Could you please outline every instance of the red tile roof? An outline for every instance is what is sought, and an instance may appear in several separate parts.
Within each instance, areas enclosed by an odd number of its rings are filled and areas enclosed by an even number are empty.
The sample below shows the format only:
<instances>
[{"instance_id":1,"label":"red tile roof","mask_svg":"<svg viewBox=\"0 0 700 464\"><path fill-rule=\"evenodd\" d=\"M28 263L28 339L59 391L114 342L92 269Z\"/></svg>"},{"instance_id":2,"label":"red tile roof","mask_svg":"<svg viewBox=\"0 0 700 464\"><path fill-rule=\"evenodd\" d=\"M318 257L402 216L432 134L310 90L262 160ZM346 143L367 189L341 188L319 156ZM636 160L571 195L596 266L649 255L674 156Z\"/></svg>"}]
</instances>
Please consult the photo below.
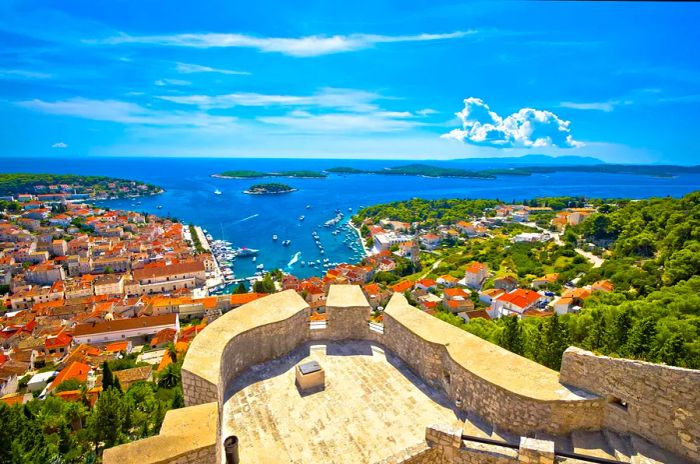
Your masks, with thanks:
<instances>
[{"instance_id":1,"label":"red tile roof","mask_svg":"<svg viewBox=\"0 0 700 464\"><path fill-rule=\"evenodd\" d=\"M83 383L87 381L88 374L91 368L89 365L75 361L59 372L58 376L53 380L49 387L49 391L54 389L63 382L71 379L75 379Z\"/></svg>"},{"instance_id":2,"label":"red tile roof","mask_svg":"<svg viewBox=\"0 0 700 464\"><path fill-rule=\"evenodd\" d=\"M402 293L412 288L414 284L412 281L408 280L396 284L390 287L395 292Z\"/></svg>"},{"instance_id":3,"label":"red tile roof","mask_svg":"<svg viewBox=\"0 0 700 464\"><path fill-rule=\"evenodd\" d=\"M74 332L74 336L89 335L101 333L114 332L133 329L141 327L154 327L166 325L174 325L177 320L177 314L166 314L157 316L149 316L125 319L117 319L110 321L106 321L95 323L81 324L75 327Z\"/></svg>"},{"instance_id":4,"label":"red tile roof","mask_svg":"<svg viewBox=\"0 0 700 464\"><path fill-rule=\"evenodd\" d=\"M230 294L230 305L240 305L245 304L263 297L268 295L264 293L258 293L252 292L254 293L234 294Z\"/></svg>"},{"instance_id":5,"label":"red tile roof","mask_svg":"<svg viewBox=\"0 0 700 464\"><path fill-rule=\"evenodd\" d=\"M531 290L523 289L516 289L509 293L504 294L498 297L497 296L497 300L507 302L521 308L525 308L531 305L538 300L541 296L540 294Z\"/></svg>"}]
</instances>

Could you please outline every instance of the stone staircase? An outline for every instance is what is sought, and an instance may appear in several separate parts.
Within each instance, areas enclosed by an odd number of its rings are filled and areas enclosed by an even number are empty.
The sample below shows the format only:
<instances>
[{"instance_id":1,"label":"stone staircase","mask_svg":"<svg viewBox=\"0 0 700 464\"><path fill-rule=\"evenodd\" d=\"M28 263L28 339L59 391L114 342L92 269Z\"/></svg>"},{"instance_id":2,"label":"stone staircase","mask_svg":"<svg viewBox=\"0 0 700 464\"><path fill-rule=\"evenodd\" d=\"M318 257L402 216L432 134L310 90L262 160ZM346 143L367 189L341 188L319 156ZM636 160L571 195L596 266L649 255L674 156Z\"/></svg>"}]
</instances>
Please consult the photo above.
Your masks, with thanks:
<instances>
[{"instance_id":1,"label":"stone staircase","mask_svg":"<svg viewBox=\"0 0 700 464\"><path fill-rule=\"evenodd\" d=\"M555 452L572 453L633 464L683 464L688 462L636 435L624 435L608 430L601 431L576 431L567 436L556 436L539 431L530 437L555 442ZM491 425L475 414L469 413L464 421L463 434L483 438L495 440L517 445L521 438L514 434L499 430ZM565 458L558 462L573 464L586 461Z\"/></svg>"}]
</instances>

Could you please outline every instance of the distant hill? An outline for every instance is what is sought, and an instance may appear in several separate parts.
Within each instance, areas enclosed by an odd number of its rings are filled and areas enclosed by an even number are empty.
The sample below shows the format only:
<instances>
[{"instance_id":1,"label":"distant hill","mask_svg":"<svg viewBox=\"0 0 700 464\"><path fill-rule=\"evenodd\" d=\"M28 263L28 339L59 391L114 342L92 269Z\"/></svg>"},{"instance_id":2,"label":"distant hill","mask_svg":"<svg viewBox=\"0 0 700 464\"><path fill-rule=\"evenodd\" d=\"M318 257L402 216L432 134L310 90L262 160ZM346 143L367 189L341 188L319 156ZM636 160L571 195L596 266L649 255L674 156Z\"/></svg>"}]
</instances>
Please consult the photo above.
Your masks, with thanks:
<instances>
[{"instance_id":1,"label":"distant hill","mask_svg":"<svg viewBox=\"0 0 700 464\"><path fill-rule=\"evenodd\" d=\"M562 156L556 157L540 154L532 154L518 157L470 158L457 159L448 161L450 163L501 166L576 166L606 164L605 162L597 158L585 156Z\"/></svg>"}]
</instances>

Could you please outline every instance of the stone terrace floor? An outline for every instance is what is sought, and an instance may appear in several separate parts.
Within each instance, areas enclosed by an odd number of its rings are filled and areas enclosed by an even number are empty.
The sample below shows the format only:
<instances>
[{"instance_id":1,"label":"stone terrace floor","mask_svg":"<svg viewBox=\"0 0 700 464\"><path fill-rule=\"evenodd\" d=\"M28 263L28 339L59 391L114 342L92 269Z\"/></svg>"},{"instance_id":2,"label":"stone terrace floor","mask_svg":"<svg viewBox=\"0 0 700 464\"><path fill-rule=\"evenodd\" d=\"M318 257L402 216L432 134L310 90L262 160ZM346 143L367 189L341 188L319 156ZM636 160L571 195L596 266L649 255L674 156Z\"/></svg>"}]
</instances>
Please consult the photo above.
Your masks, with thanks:
<instances>
[{"instance_id":1,"label":"stone terrace floor","mask_svg":"<svg viewBox=\"0 0 700 464\"><path fill-rule=\"evenodd\" d=\"M424 441L425 426L436 423L461 427L465 418L449 402L444 394L429 387L396 356L369 342L316 342L302 346L286 356L250 368L234 381L224 408L223 436L237 435L239 439L239 454L241 463L373 463ZM302 396L295 385L295 365L311 359L318 361L326 372L326 390Z\"/></svg>"}]
</instances>

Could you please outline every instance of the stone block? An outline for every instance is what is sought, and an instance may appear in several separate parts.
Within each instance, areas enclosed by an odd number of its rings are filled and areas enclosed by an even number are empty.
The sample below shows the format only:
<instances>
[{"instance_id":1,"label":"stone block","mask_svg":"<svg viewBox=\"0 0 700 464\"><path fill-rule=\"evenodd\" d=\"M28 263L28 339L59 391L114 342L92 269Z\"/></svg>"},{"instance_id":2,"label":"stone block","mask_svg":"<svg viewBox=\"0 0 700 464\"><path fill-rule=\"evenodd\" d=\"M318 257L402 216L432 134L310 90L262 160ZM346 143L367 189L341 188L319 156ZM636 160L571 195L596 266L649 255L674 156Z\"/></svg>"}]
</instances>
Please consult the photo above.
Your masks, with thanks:
<instances>
[{"instance_id":1,"label":"stone block","mask_svg":"<svg viewBox=\"0 0 700 464\"><path fill-rule=\"evenodd\" d=\"M554 441L543 440L525 437L521 437L518 458L518 462L529 464L554 464L555 460L554 445Z\"/></svg>"}]
</instances>

